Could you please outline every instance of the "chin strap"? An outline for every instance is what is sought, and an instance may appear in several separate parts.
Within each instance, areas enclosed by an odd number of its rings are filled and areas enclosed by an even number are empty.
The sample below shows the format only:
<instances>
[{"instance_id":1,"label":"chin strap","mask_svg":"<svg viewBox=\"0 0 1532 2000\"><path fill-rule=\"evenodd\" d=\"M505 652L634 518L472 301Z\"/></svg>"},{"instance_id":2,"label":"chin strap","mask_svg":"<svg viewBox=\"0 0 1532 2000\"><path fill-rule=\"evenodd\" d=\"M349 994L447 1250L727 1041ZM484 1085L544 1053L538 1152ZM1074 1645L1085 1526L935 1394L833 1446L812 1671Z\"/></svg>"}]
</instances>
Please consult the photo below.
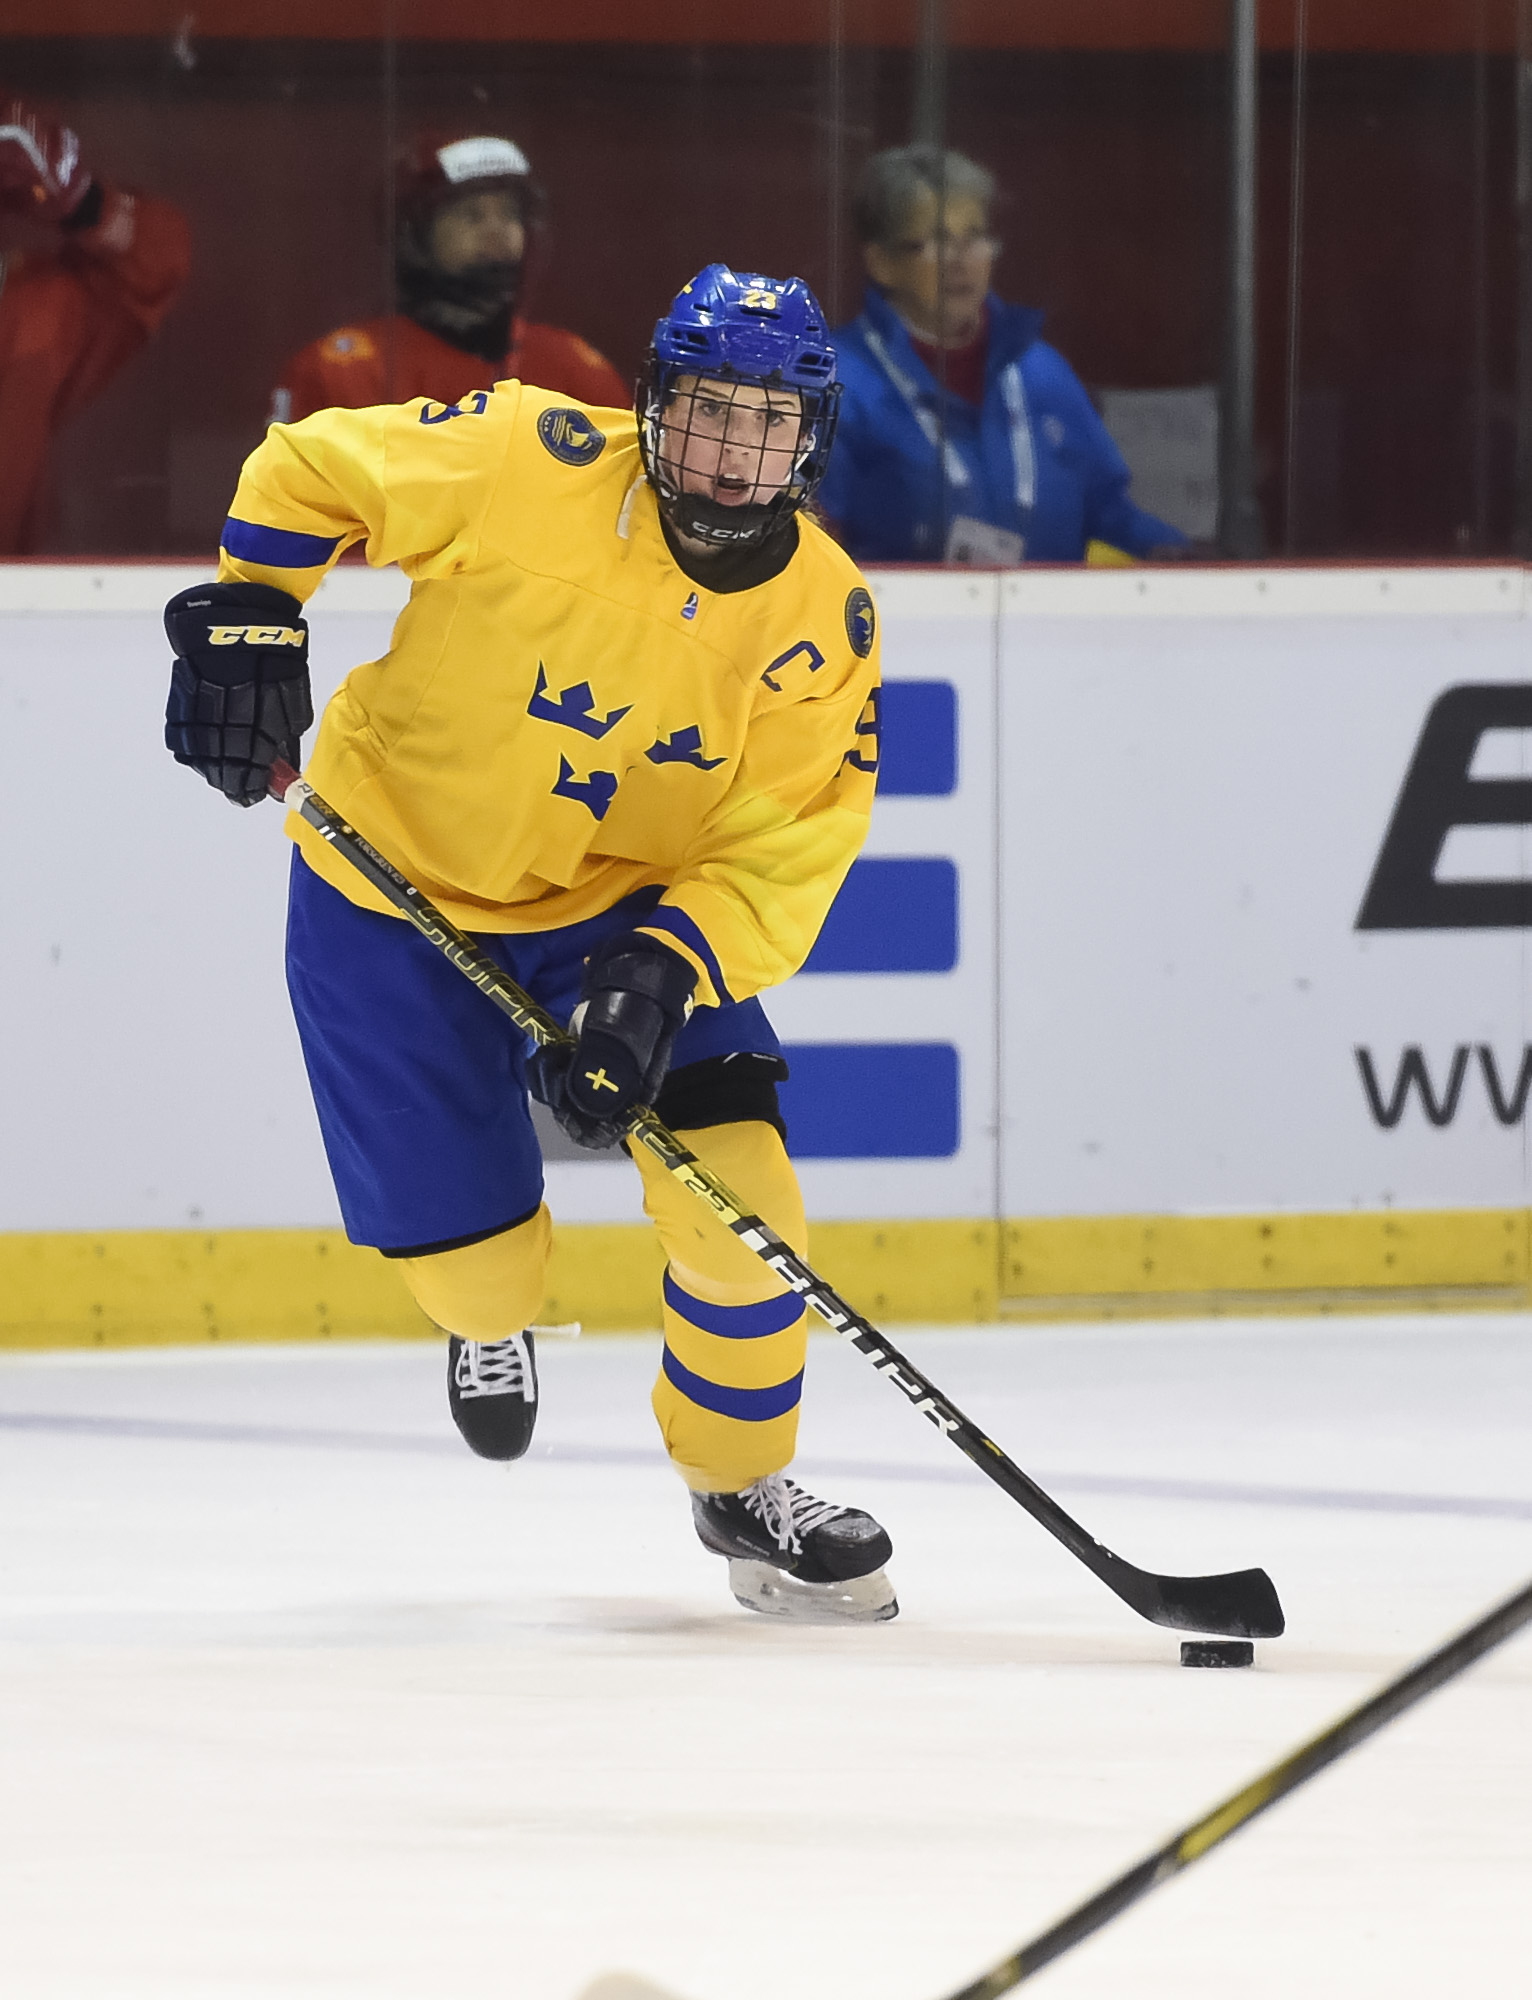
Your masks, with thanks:
<instances>
[{"instance_id":1,"label":"chin strap","mask_svg":"<svg viewBox=\"0 0 1532 2000\"><path fill-rule=\"evenodd\" d=\"M704 542L718 549L742 549L760 545L780 522L783 510L774 501L730 507L698 495L672 494L662 487L658 493L671 525L677 533Z\"/></svg>"}]
</instances>

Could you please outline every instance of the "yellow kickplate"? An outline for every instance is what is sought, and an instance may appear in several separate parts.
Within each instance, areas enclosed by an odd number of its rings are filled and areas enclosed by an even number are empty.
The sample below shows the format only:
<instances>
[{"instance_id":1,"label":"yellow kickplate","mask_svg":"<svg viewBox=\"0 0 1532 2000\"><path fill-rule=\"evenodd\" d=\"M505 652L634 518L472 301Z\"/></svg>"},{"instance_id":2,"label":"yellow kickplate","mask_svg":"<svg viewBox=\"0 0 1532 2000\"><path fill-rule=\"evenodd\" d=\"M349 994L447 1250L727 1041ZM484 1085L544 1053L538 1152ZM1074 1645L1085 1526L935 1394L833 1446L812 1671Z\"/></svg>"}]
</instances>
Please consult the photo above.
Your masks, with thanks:
<instances>
[{"instance_id":1,"label":"yellow kickplate","mask_svg":"<svg viewBox=\"0 0 1532 2000\"><path fill-rule=\"evenodd\" d=\"M1004 1318L1069 1319L1287 1311L1524 1308L1532 1304L1529 1211L1519 1209L1252 1216L1169 1216L818 1223L809 1252L821 1275L871 1321L974 1324ZM115 1346L204 1341L426 1337L430 1328L387 1259L348 1243L338 1230L258 1230L0 1234L0 1347ZM542 1319L580 1321L591 1331L658 1329L662 1253L647 1225L557 1226Z\"/></svg>"},{"instance_id":2,"label":"yellow kickplate","mask_svg":"<svg viewBox=\"0 0 1532 2000\"><path fill-rule=\"evenodd\" d=\"M994 1221L940 1220L811 1223L809 1254L815 1269L856 1309L875 1322L881 1319L934 1324L987 1322L996 1318L1000 1229Z\"/></svg>"},{"instance_id":3,"label":"yellow kickplate","mask_svg":"<svg viewBox=\"0 0 1532 2000\"><path fill-rule=\"evenodd\" d=\"M220 1341L427 1337L432 1330L388 1259L349 1243L339 1230L259 1230L0 1234L0 1347L109 1346ZM558 1233L542 1318L583 1321L590 1328L658 1328L662 1259L651 1230L644 1227L586 1227Z\"/></svg>"},{"instance_id":4,"label":"yellow kickplate","mask_svg":"<svg viewBox=\"0 0 1532 2000\"><path fill-rule=\"evenodd\" d=\"M197 1341L385 1336L418 1337L430 1330L394 1270L375 1253L350 1245L339 1230L263 1230L58 1233L0 1236L0 1343L10 1346L116 1346Z\"/></svg>"},{"instance_id":5,"label":"yellow kickplate","mask_svg":"<svg viewBox=\"0 0 1532 2000\"><path fill-rule=\"evenodd\" d=\"M1417 1212L1381 1211L1268 1215L1052 1218L1006 1222L1001 1293L1007 1301L1136 1295L1304 1294L1518 1288L1525 1293L1529 1280L1529 1213L1528 1209Z\"/></svg>"}]
</instances>

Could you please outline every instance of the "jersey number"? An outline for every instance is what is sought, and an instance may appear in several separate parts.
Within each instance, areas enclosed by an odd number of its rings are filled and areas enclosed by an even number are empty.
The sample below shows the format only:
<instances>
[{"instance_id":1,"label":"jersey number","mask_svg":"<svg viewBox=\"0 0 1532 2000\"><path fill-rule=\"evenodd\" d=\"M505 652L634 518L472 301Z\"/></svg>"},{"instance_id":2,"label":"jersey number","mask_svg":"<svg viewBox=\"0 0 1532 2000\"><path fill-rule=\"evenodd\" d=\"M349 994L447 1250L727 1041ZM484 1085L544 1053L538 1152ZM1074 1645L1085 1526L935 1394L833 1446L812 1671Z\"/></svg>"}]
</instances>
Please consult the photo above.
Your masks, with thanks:
<instances>
[{"instance_id":1,"label":"jersey number","mask_svg":"<svg viewBox=\"0 0 1532 2000\"><path fill-rule=\"evenodd\" d=\"M490 392L478 391L465 397L455 404L447 404L434 409L428 401L420 413L419 422L424 425L433 425L443 423L457 417L470 414L483 415L490 399Z\"/></svg>"},{"instance_id":2,"label":"jersey number","mask_svg":"<svg viewBox=\"0 0 1532 2000\"><path fill-rule=\"evenodd\" d=\"M843 761L857 770L874 775L879 767L881 741L880 690L874 688L857 724L857 745L847 753Z\"/></svg>"}]
</instances>

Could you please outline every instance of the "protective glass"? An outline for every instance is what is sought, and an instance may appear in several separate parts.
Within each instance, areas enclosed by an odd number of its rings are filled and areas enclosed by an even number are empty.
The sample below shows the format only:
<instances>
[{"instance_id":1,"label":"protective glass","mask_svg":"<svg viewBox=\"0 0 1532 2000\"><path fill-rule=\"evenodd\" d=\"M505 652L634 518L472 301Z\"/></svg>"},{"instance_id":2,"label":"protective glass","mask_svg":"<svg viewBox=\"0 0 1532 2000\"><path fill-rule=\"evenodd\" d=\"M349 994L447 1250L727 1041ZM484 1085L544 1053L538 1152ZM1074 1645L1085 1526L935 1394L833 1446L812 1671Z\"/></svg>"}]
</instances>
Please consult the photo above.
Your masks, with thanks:
<instances>
[{"instance_id":1,"label":"protective glass","mask_svg":"<svg viewBox=\"0 0 1532 2000\"><path fill-rule=\"evenodd\" d=\"M1449 0L1423 11L1308 0L1258 25L1251 0L1174 29L1157 0L1113 23L956 0L903 13L824 0L811 34L789 43L720 0L669 15L594 0L581 28L501 16L468 0L337 0L308 18L271 0L241 0L159 31L127 0L61 20L45 0L15 0L0 40L0 258L0 392L12 391L0 492L0 556L210 554L240 466L268 422L339 400L452 399L513 372L600 405L627 400L658 306L712 257L807 279L842 335L869 302L852 198L870 156L913 143L953 149L994 175L992 211L893 230L916 318L947 329L928 356L888 350L924 414L895 385L892 421L908 445L860 549L855 521L840 522L853 553L915 543L883 534L882 503L919 517L921 562L948 554L953 521L986 514L955 473L972 407L1010 466L1017 510L1036 517L1054 459L1080 458L1088 425L1056 447L1029 395L962 350L976 265L988 258L990 305L1038 315L1129 468L1134 503L1206 552L1393 559L1500 555L1532 549L1532 10ZM431 215L463 187L497 188L488 151L505 148L526 238L518 259L492 231L464 234L445 269L434 258ZM1032 519L962 545L991 559L1081 560ZM24 355L48 353L48 377L18 388Z\"/></svg>"}]
</instances>

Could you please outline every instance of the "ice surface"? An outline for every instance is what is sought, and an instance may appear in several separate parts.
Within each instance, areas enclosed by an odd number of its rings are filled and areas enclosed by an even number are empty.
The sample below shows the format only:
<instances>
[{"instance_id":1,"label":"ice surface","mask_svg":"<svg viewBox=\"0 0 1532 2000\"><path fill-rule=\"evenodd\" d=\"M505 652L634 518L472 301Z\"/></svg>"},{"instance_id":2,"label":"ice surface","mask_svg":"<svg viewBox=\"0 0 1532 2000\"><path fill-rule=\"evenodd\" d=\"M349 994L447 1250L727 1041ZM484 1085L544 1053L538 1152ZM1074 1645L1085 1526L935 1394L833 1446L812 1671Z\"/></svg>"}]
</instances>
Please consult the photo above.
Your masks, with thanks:
<instances>
[{"instance_id":1,"label":"ice surface","mask_svg":"<svg viewBox=\"0 0 1532 2000\"><path fill-rule=\"evenodd\" d=\"M872 1507L893 1532L898 1623L834 1630L754 1620L729 1600L723 1564L700 1550L646 1410L657 1340L593 1338L543 1349L544 1410L532 1458L509 1468L473 1461L448 1424L438 1350L407 1344L9 1357L0 1362L0 1990L21 2000L573 2000L599 1973L622 1967L692 2000L937 2000L1532 1572L1532 1320L1439 1318L911 1333L911 1354L1104 1541L1144 1567L1195 1572L1263 1563L1282 1591L1290 1629L1240 1675L1182 1671L1176 1635L1143 1625L972 1470L839 1342L815 1341L798 1471L815 1490ZM1507 1648L1044 1975L1037 1989L1064 2000L1437 2000L1448 1991L1526 1992L1532 1955L1532 1643Z\"/></svg>"}]
</instances>

